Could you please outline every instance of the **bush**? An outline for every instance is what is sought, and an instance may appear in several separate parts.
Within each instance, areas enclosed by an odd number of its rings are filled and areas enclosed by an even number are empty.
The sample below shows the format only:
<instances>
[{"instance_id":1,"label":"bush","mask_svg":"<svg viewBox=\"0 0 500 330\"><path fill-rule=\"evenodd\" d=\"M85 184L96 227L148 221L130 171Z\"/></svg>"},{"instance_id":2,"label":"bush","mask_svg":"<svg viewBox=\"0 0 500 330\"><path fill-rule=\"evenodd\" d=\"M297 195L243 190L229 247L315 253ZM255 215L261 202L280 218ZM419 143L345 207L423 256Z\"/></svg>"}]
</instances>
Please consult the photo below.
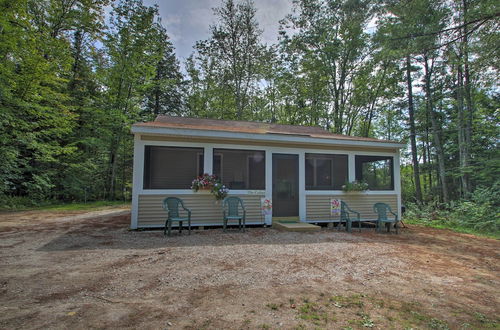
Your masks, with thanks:
<instances>
[{"instance_id":1,"label":"bush","mask_svg":"<svg viewBox=\"0 0 500 330\"><path fill-rule=\"evenodd\" d=\"M500 212L498 211L500 206L500 185L496 183L493 187L487 188L481 187L476 189L471 195L469 200L464 200L452 202L447 205L443 204L432 204L424 206L419 206L415 204L411 204L407 205L406 219L412 222L433 226L442 226L457 229L470 229L474 231L485 233L496 234L500 233Z\"/></svg>"}]
</instances>

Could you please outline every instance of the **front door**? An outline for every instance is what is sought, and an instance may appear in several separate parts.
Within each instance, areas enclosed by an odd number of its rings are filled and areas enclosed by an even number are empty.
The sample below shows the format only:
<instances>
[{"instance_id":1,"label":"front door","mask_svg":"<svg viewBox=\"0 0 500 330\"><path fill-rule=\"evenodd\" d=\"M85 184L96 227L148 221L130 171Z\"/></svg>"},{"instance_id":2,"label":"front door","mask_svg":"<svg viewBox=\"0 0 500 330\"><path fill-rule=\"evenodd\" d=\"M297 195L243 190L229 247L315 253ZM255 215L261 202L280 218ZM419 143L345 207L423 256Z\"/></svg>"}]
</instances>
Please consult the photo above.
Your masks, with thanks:
<instances>
[{"instance_id":1,"label":"front door","mask_svg":"<svg viewBox=\"0 0 500 330\"><path fill-rule=\"evenodd\" d=\"M299 192L298 155L290 154L272 154L272 163L273 167L272 174L273 181L272 185L273 215L275 217L295 217L299 215Z\"/></svg>"}]
</instances>

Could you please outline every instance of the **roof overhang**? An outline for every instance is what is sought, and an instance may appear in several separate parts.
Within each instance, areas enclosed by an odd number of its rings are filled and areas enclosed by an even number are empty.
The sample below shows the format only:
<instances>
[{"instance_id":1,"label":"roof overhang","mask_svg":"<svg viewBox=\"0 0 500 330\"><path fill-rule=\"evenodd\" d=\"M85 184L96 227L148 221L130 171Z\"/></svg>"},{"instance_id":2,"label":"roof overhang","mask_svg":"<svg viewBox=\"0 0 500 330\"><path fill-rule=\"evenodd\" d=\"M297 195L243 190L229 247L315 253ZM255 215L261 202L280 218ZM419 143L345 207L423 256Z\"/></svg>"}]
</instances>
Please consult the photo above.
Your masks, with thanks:
<instances>
[{"instance_id":1,"label":"roof overhang","mask_svg":"<svg viewBox=\"0 0 500 330\"><path fill-rule=\"evenodd\" d=\"M354 146L358 147L362 146L392 149L405 147L404 143L370 141L352 140L346 140L330 138L325 138L305 136L289 134L257 134L209 130L188 129L184 128L159 127L141 126L133 125L131 130L133 134L146 135L157 135L177 137L181 136L188 137L219 139L238 141L247 141L302 144L311 146L316 145L341 146Z\"/></svg>"}]
</instances>

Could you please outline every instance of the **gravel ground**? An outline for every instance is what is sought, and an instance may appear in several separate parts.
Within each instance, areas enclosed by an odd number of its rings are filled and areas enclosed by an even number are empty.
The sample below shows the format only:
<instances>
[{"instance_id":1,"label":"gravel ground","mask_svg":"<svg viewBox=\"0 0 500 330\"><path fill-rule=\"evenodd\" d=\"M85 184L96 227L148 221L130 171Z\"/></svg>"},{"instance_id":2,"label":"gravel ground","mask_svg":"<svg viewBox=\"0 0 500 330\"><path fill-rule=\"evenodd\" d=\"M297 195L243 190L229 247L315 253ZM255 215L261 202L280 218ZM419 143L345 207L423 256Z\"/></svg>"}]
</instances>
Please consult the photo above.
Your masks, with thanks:
<instances>
[{"instance_id":1,"label":"gravel ground","mask_svg":"<svg viewBox=\"0 0 500 330\"><path fill-rule=\"evenodd\" d=\"M79 214L22 212L0 214L0 328L166 328L235 328L318 328L364 327L348 318L366 319L369 314L374 321L373 328L402 328L406 318L399 310L410 303L428 320L428 328L435 319L452 328L460 328L469 325L498 326L499 302L499 241L445 231L412 226L399 234L378 234L369 229L351 234L325 228L320 232L306 233L282 232L269 228L250 228L244 233L212 229L164 238L161 231L128 231L129 215L127 210L104 210L91 213ZM317 307L325 296L352 297L359 294L366 300L362 310L348 310L331 317L329 323L321 323L305 309L313 300ZM333 315L322 302L313 315ZM366 301L385 301L385 307Z\"/></svg>"}]
</instances>

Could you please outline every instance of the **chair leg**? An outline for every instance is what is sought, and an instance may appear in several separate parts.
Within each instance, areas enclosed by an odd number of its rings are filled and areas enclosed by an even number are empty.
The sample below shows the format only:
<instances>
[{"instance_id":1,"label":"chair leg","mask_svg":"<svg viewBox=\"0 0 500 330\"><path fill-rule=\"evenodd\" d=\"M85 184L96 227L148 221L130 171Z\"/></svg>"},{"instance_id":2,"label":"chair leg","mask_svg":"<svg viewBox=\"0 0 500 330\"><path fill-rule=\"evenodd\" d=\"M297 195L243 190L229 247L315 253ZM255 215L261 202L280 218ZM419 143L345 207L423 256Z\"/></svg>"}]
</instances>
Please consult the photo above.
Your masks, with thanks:
<instances>
[{"instance_id":1,"label":"chair leg","mask_svg":"<svg viewBox=\"0 0 500 330\"><path fill-rule=\"evenodd\" d=\"M243 232L245 232L246 220L244 219L242 220Z\"/></svg>"},{"instance_id":2,"label":"chair leg","mask_svg":"<svg viewBox=\"0 0 500 330\"><path fill-rule=\"evenodd\" d=\"M352 230L352 222L350 221L346 221L346 230L347 232L351 232Z\"/></svg>"},{"instance_id":3,"label":"chair leg","mask_svg":"<svg viewBox=\"0 0 500 330\"><path fill-rule=\"evenodd\" d=\"M182 231L182 221L179 221L178 223L179 225L179 229L178 227L179 235Z\"/></svg>"},{"instance_id":4,"label":"chair leg","mask_svg":"<svg viewBox=\"0 0 500 330\"><path fill-rule=\"evenodd\" d=\"M223 232L226 232L227 223L227 219L224 219L223 224Z\"/></svg>"},{"instance_id":5,"label":"chair leg","mask_svg":"<svg viewBox=\"0 0 500 330\"><path fill-rule=\"evenodd\" d=\"M172 223L171 219L169 222L168 220L168 236L171 236Z\"/></svg>"},{"instance_id":6,"label":"chair leg","mask_svg":"<svg viewBox=\"0 0 500 330\"><path fill-rule=\"evenodd\" d=\"M168 220L165 221L164 236L168 235L167 234L168 222Z\"/></svg>"},{"instance_id":7,"label":"chair leg","mask_svg":"<svg viewBox=\"0 0 500 330\"><path fill-rule=\"evenodd\" d=\"M192 220L188 219L188 235L191 235L191 221Z\"/></svg>"},{"instance_id":8,"label":"chair leg","mask_svg":"<svg viewBox=\"0 0 500 330\"><path fill-rule=\"evenodd\" d=\"M394 226L395 226L396 234L399 234L399 228L398 230L399 225L398 227L398 222L396 222Z\"/></svg>"},{"instance_id":9,"label":"chair leg","mask_svg":"<svg viewBox=\"0 0 500 330\"><path fill-rule=\"evenodd\" d=\"M359 232L361 232L361 221L358 221L358 224Z\"/></svg>"}]
</instances>

